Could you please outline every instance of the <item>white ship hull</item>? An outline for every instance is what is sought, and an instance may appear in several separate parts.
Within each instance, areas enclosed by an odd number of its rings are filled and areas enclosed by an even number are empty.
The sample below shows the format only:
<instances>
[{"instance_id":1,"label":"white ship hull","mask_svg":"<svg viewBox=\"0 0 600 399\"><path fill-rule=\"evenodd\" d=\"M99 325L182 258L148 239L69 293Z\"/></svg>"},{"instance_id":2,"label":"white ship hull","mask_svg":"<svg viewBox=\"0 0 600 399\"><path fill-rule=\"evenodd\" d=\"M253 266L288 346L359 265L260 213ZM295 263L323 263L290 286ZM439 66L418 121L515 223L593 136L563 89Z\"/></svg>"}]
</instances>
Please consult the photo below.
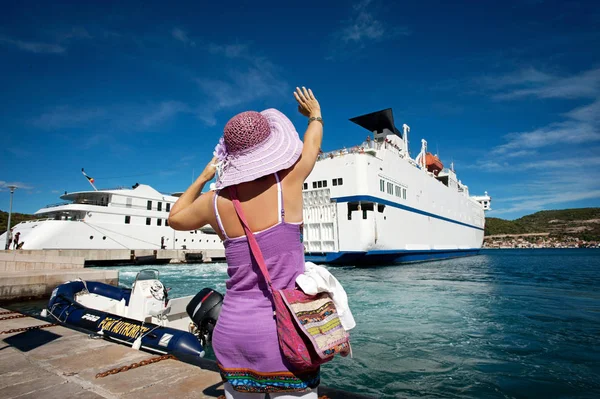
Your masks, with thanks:
<instances>
[{"instance_id":1,"label":"white ship hull","mask_svg":"<svg viewBox=\"0 0 600 399\"><path fill-rule=\"evenodd\" d=\"M484 209L489 208L490 199L487 195L480 197L470 197L466 186L456 179L455 172L446 169L437 176L423 168L409 157L402 139L387 129L381 129L378 141L369 141L349 150L335 151L321 156L305 185L304 196L304 225L303 238L307 260L322 263L357 265L366 264L380 265L474 255L478 253L483 243L485 220Z\"/></svg>"},{"instance_id":2,"label":"white ship hull","mask_svg":"<svg viewBox=\"0 0 600 399\"><path fill-rule=\"evenodd\" d=\"M199 250L224 248L220 239L216 234L205 234L200 231L180 232L167 227L145 226L141 228L134 226L122 226L105 222L89 223L55 220L36 220L20 223L14 230L21 232L20 240L25 243L22 249L133 249L160 249L161 237L165 236L169 238L165 243L165 249L195 249ZM0 236L0 242L5 243L5 238Z\"/></svg>"}]
</instances>

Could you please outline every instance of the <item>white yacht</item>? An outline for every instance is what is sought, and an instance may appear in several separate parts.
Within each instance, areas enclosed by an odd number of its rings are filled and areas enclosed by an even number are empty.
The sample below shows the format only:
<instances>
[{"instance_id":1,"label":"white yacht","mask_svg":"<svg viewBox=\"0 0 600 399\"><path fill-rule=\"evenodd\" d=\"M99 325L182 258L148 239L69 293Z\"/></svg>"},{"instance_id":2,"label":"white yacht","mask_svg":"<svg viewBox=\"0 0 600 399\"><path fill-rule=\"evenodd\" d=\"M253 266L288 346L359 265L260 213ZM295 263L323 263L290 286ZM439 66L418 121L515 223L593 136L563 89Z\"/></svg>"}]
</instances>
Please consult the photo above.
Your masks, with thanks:
<instances>
[{"instance_id":1,"label":"white yacht","mask_svg":"<svg viewBox=\"0 0 600 399\"><path fill-rule=\"evenodd\" d=\"M395 127L392 109L388 109L349 119L370 132L366 141L357 146L321 154L313 171L304 184L304 222L303 239L307 259L319 263L346 264L352 265L373 264L379 265L457 257L477 254L482 246L485 222L485 211L490 209L491 199L486 193L482 196L470 196L468 187L459 180L453 168L445 168L437 156L427 152L427 143L423 139L421 151L415 159L410 158L408 146L409 127L403 124L403 133Z\"/></svg>"},{"instance_id":2,"label":"white yacht","mask_svg":"<svg viewBox=\"0 0 600 399\"><path fill-rule=\"evenodd\" d=\"M161 193L149 186L137 183L131 188L104 189L66 193L60 197L65 202L49 205L35 212L39 219L22 222L14 227L14 232L20 232L20 240L23 244L22 249L162 249L186 249L190 250L223 249L222 242L210 225L194 231L176 231L169 227L168 216L171 208L181 193L169 195ZM0 238L0 242L4 243L6 232Z\"/></svg>"}]
</instances>

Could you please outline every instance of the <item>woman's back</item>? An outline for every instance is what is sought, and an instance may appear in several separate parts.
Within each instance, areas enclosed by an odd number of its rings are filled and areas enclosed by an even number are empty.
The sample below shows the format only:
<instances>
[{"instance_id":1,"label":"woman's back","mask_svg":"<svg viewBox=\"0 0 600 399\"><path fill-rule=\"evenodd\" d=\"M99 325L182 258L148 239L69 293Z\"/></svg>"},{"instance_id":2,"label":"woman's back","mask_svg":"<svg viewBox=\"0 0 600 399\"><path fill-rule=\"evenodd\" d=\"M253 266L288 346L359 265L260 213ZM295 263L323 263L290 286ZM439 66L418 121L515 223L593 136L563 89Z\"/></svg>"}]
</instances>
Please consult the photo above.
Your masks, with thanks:
<instances>
[{"instance_id":1,"label":"woman's back","mask_svg":"<svg viewBox=\"0 0 600 399\"><path fill-rule=\"evenodd\" d=\"M279 223L279 200L277 178L273 175L269 175L251 182L237 185L238 197L250 228L254 232L263 231ZM218 191L217 203L220 219L225 235L221 230L215 215L211 224L215 231L221 232L221 239L244 236L244 231L231 201L228 189ZM285 212L285 221L289 223L302 224L302 186L288 178L290 170L278 172L281 183L283 202L283 208Z\"/></svg>"},{"instance_id":2,"label":"woman's back","mask_svg":"<svg viewBox=\"0 0 600 399\"><path fill-rule=\"evenodd\" d=\"M284 183L277 173L259 181L246 184L237 189L242 209L250 227L254 232L275 287L280 289L293 287L296 277L304 271L304 256L300 233L301 221L289 221L285 205L294 201L284 188ZM227 282L228 293L254 290L261 290L268 294L264 278L257 267L250 250L246 236L230 199L222 197L219 189L214 195L215 229L220 232L224 239L225 253L228 265L228 274L230 278ZM276 184L271 184L270 179ZM244 197L248 198L245 202Z\"/></svg>"}]
</instances>

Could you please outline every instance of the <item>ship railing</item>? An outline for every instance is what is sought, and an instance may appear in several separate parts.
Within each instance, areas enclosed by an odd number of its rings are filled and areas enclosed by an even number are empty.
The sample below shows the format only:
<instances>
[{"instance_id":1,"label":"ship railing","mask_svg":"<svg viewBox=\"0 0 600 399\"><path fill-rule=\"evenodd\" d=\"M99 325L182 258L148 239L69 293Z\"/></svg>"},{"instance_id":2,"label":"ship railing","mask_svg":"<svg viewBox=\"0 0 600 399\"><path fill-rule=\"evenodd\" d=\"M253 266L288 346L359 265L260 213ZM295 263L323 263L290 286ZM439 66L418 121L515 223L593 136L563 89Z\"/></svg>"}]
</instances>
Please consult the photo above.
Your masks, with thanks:
<instances>
[{"instance_id":1,"label":"ship railing","mask_svg":"<svg viewBox=\"0 0 600 399\"><path fill-rule=\"evenodd\" d=\"M129 186L115 186L117 187L107 188L102 188L98 189L99 192L104 191L108 191L127 190L134 189L138 186L127 187ZM159 191L160 194L167 196L172 196L172 193L165 192ZM68 194L66 191L65 194Z\"/></svg>"},{"instance_id":2,"label":"ship railing","mask_svg":"<svg viewBox=\"0 0 600 399\"><path fill-rule=\"evenodd\" d=\"M75 204L88 205L97 206L101 206L105 207L109 205L107 201L97 200L92 200L85 198L81 199L77 199L72 203Z\"/></svg>"},{"instance_id":3,"label":"ship railing","mask_svg":"<svg viewBox=\"0 0 600 399\"><path fill-rule=\"evenodd\" d=\"M72 218L58 219L55 217L49 217L45 218L41 218L24 221L21 223L32 223L36 222L53 221L59 220L62 221L79 221L84 220L78 218L76 219Z\"/></svg>"},{"instance_id":4,"label":"ship railing","mask_svg":"<svg viewBox=\"0 0 600 399\"><path fill-rule=\"evenodd\" d=\"M99 191L119 190L128 190L137 188L137 185L129 187L127 186L118 186L114 188L108 188L100 189ZM172 196L172 193L163 192L161 191L157 191L161 194L167 196Z\"/></svg>"},{"instance_id":5,"label":"ship railing","mask_svg":"<svg viewBox=\"0 0 600 399\"><path fill-rule=\"evenodd\" d=\"M100 206L104 206L104 207L108 206L108 203L104 201L91 200L87 199L76 199L75 201L71 202L64 202L52 204L47 205L43 207L43 209L56 207L77 204L85 205Z\"/></svg>"},{"instance_id":6,"label":"ship railing","mask_svg":"<svg viewBox=\"0 0 600 399\"><path fill-rule=\"evenodd\" d=\"M39 222L51 220L54 220L54 218L39 218L37 219L33 219L24 221L21 223L28 223Z\"/></svg>"},{"instance_id":7,"label":"ship railing","mask_svg":"<svg viewBox=\"0 0 600 399\"><path fill-rule=\"evenodd\" d=\"M123 186L115 186L117 187L107 188L101 188L97 190L99 191L107 191L120 190L131 189L131 187Z\"/></svg>"},{"instance_id":8,"label":"ship railing","mask_svg":"<svg viewBox=\"0 0 600 399\"><path fill-rule=\"evenodd\" d=\"M116 190L120 190L131 189L130 187L124 186L115 186L117 187L107 188L101 188L97 190L93 191L94 192L112 191ZM69 193L65 191L65 195L69 194L73 194L73 192ZM86 193L89 192L93 192L91 191L85 191Z\"/></svg>"},{"instance_id":9,"label":"ship railing","mask_svg":"<svg viewBox=\"0 0 600 399\"><path fill-rule=\"evenodd\" d=\"M359 145L349 148L344 148L319 154L317 161L328 159L332 159L336 157L341 157L350 154L363 154L375 157L377 150L385 149L393 151L401 158L406 158L409 163L418 168L418 164L411 158L406 156L403 150L399 147L391 142L386 140L382 141L378 141L368 140L370 141L365 141Z\"/></svg>"},{"instance_id":10,"label":"ship railing","mask_svg":"<svg viewBox=\"0 0 600 399\"><path fill-rule=\"evenodd\" d=\"M43 207L44 209L47 208L51 208L56 207L63 206L71 204L71 202L66 201L64 202L49 204Z\"/></svg>"},{"instance_id":11,"label":"ship railing","mask_svg":"<svg viewBox=\"0 0 600 399\"><path fill-rule=\"evenodd\" d=\"M104 191L123 190L129 190L137 188L137 186L130 186L132 187L126 186L116 186L118 187L110 188L103 188L98 190L100 191ZM171 193L163 192L159 191L160 194L165 195L171 196L172 195Z\"/></svg>"},{"instance_id":12,"label":"ship railing","mask_svg":"<svg viewBox=\"0 0 600 399\"><path fill-rule=\"evenodd\" d=\"M342 157L346 155L353 154L362 154L366 155L375 156L375 149L380 149L376 145L381 143L369 142L363 142L362 144L352 147L348 148L344 148L327 152L320 153L317 159L317 161L328 159L332 159L336 157Z\"/></svg>"}]
</instances>

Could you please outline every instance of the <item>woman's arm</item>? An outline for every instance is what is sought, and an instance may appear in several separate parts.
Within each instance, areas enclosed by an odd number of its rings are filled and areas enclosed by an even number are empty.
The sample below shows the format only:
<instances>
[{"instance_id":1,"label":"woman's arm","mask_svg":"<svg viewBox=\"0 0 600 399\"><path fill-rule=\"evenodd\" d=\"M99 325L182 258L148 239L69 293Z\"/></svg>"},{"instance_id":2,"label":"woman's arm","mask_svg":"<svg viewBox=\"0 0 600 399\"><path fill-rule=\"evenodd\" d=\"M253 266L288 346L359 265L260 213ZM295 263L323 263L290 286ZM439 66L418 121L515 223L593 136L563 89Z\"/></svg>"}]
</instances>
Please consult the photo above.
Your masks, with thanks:
<instances>
[{"instance_id":1,"label":"woman's arm","mask_svg":"<svg viewBox=\"0 0 600 399\"><path fill-rule=\"evenodd\" d=\"M321 147L323 132L323 125L322 120L313 120L309 122L308 127L304 135L304 144L302 153L300 158L289 174L301 182L306 179L313 169L320 151ZM301 114L310 118L321 118L321 111L319 102L316 99L311 89L307 89L304 87L296 89L294 93L295 98L298 103L298 109Z\"/></svg>"},{"instance_id":2,"label":"woman's arm","mask_svg":"<svg viewBox=\"0 0 600 399\"><path fill-rule=\"evenodd\" d=\"M209 223L212 210L210 200L212 196L207 193L201 195L202 190L207 182L213 179L215 174L216 169L214 165L217 160L215 156L209 163L204 170L196 180L184 193L177 201L171 210L169 216L169 226L176 230L193 230L201 227Z\"/></svg>"}]
</instances>

